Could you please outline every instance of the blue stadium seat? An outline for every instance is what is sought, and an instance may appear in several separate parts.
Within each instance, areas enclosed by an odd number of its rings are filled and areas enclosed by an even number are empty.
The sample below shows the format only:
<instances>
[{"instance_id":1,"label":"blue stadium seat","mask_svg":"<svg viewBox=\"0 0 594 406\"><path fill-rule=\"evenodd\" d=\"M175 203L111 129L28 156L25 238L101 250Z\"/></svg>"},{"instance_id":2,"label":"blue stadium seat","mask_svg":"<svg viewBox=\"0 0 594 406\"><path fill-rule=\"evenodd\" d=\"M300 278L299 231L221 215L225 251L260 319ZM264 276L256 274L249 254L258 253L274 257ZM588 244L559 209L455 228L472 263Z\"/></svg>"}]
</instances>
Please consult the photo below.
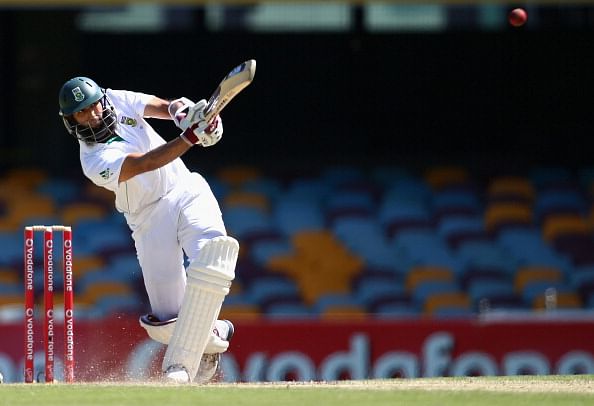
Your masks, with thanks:
<instances>
[{"instance_id":1,"label":"blue stadium seat","mask_svg":"<svg viewBox=\"0 0 594 406\"><path fill-rule=\"evenodd\" d=\"M386 319L417 318L421 315L422 311L414 305L399 303L394 303L386 302L376 307L373 313L375 318L380 319Z\"/></svg>"},{"instance_id":2,"label":"blue stadium seat","mask_svg":"<svg viewBox=\"0 0 594 406\"><path fill-rule=\"evenodd\" d=\"M514 290L514 286L512 282L498 279L486 279L481 279L470 282L466 290L473 304L477 305L482 299L486 299L490 300L494 298L512 296L515 294Z\"/></svg>"},{"instance_id":3,"label":"blue stadium seat","mask_svg":"<svg viewBox=\"0 0 594 406\"><path fill-rule=\"evenodd\" d=\"M478 212L481 208L481 204L477 195L475 192L468 190L445 190L443 191L435 192L432 197L431 205L434 212L444 211L450 209L464 209L470 212Z\"/></svg>"},{"instance_id":4,"label":"blue stadium seat","mask_svg":"<svg viewBox=\"0 0 594 406\"><path fill-rule=\"evenodd\" d=\"M45 180L37 186L36 190L37 192L51 197L60 205L73 201L80 198L82 194L81 189L76 181L63 178L53 177Z\"/></svg>"},{"instance_id":5,"label":"blue stadium seat","mask_svg":"<svg viewBox=\"0 0 594 406\"><path fill-rule=\"evenodd\" d=\"M392 223L399 222L408 222L412 220L422 222L429 222L432 220L430 210L425 206L420 204L408 202L396 202L384 201L379 208L378 218L385 227Z\"/></svg>"},{"instance_id":6,"label":"blue stadium seat","mask_svg":"<svg viewBox=\"0 0 594 406\"><path fill-rule=\"evenodd\" d=\"M5 295L14 295L23 294L23 288L22 283L18 282L0 282L0 296Z\"/></svg>"},{"instance_id":7,"label":"blue stadium seat","mask_svg":"<svg viewBox=\"0 0 594 406\"><path fill-rule=\"evenodd\" d=\"M303 303L275 303L270 305L266 308L265 313L266 317L274 319L296 319L311 318L315 316L311 309L307 305Z\"/></svg>"},{"instance_id":8,"label":"blue stadium seat","mask_svg":"<svg viewBox=\"0 0 594 406\"><path fill-rule=\"evenodd\" d=\"M386 187L384 193L383 202L387 204L396 203L414 204L428 207L432 196L432 189L422 180L415 177L405 177L397 180Z\"/></svg>"},{"instance_id":9,"label":"blue stadium seat","mask_svg":"<svg viewBox=\"0 0 594 406\"><path fill-rule=\"evenodd\" d=\"M545 217L550 214L563 213L581 214L582 215L586 214L589 207L589 204L581 191L575 190L551 189L549 190L544 190L537 193L534 204L534 210L537 221L542 222Z\"/></svg>"},{"instance_id":10,"label":"blue stadium seat","mask_svg":"<svg viewBox=\"0 0 594 406\"><path fill-rule=\"evenodd\" d=\"M279 181L275 179L269 178L259 178L246 181L242 186L242 190L248 192L253 192L260 193L266 196L273 202L283 193L283 189Z\"/></svg>"},{"instance_id":11,"label":"blue stadium seat","mask_svg":"<svg viewBox=\"0 0 594 406\"><path fill-rule=\"evenodd\" d=\"M266 276L253 279L244 293L245 297L251 303L259 305L276 298L295 297L301 295L295 282L287 278L272 276Z\"/></svg>"},{"instance_id":12,"label":"blue stadium seat","mask_svg":"<svg viewBox=\"0 0 594 406\"><path fill-rule=\"evenodd\" d=\"M223 307L228 306L251 306L255 305L250 297L244 292L241 293L231 294L226 297L224 301Z\"/></svg>"},{"instance_id":13,"label":"blue stadium seat","mask_svg":"<svg viewBox=\"0 0 594 406\"><path fill-rule=\"evenodd\" d=\"M131 283L142 280L142 271L136 253L128 252L130 253L122 253L109 257L105 267L108 274L121 276L122 280L127 280Z\"/></svg>"},{"instance_id":14,"label":"blue stadium seat","mask_svg":"<svg viewBox=\"0 0 594 406\"><path fill-rule=\"evenodd\" d=\"M133 287L133 284L136 279L136 275L132 272L127 270L124 272L119 272L116 270L112 271L109 267L104 268L99 268L95 270L90 270L75 281L75 290L83 292L88 289L88 287L96 283L111 282L127 284Z\"/></svg>"},{"instance_id":15,"label":"blue stadium seat","mask_svg":"<svg viewBox=\"0 0 594 406\"><path fill-rule=\"evenodd\" d=\"M345 184L363 181L365 176L361 169L351 165L344 165L340 166L330 166L322 170L320 176L320 180L324 183L334 188Z\"/></svg>"},{"instance_id":16,"label":"blue stadium seat","mask_svg":"<svg viewBox=\"0 0 594 406\"><path fill-rule=\"evenodd\" d=\"M468 241L461 243L457 251L457 256L464 264L465 268L473 267L478 268L494 268L507 270L511 275L517 267L517 261L510 253L506 251L497 244L493 242L485 241Z\"/></svg>"},{"instance_id":17,"label":"blue stadium seat","mask_svg":"<svg viewBox=\"0 0 594 406\"><path fill-rule=\"evenodd\" d=\"M371 212L374 208L375 204L373 196L366 192L348 191L336 191L330 196L328 198L325 203L325 210L330 211L344 209L358 209Z\"/></svg>"},{"instance_id":18,"label":"blue stadium seat","mask_svg":"<svg viewBox=\"0 0 594 406\"><path fill-rule=\"evenodd\" d=\"M512 254L519 264L530 265L549 265L557 267L567 273L572 266L570 260L556 251L543 240L540 229L528 228L519 229L515 228L511 228L501 231L497 238L499 245Z\"/></svg>"},{"instance_id":19,"label":"blue stadium seat","mask_svg":"<svg viewBox=\"0 0 594 406\"><path fill-rule=\"evenodd\" d=\"M442 307L444 308L439 308L430 314L433 318L444 319L458 319L463 318L465 319L474 317L478 314L475 311L469 308L461 307Z\"/></svg>"},{"instance_id":20,"label":"blue stadium seat","mask_svg":"<svg viewBox=\"0 0 594 406\"><path fill-rule=\"evenodd\" d=\"M594 293L594 265L589 265L585 266L581 266L577 267L570 273L568 278L569 282L568 281L569 286L581 296L585 304L589 303L590 298Z\"/></svg>"},{"instance_id":21,"label":"blue stadium seat","mask_svg":"<svg viewBox=\"0 0 594 406\"><path fill-rule=\"evenodd\" d=\"M312 310L313 310L315 314L321 314L327 309L334 306L359 306L363 305L351 294L333 293L321 294L316 301L312 306Z\"/></svg>"},{"instance_id":22,"label":"blue stadium seat","mask_svg":"<svg viewBox=\"0 0 594 406\"><path fill-rule=\"evenodd\" d=\"M9 266L18 263L22 263L23 259L24 239L23 230L19 230L18 232L0 232L0 265ZM42 251L43 244L41 240L38 244L36 239L35 254L36 258L42 258L42 254L38 253Z\"/></svg>"},{"instance_id":23,"label":"blue stadium seat","mask_svg":"<svg viewBox=\"0 0 594 406\"><path fill-rule=\"evenodd\" d=\"M315 200L305 199L292 199L285 196L278 201L273 210L273 216L275 225L284 235L288 237L300 231L321 230L325 228L325 224L324 215L320 206Z\"/></svg>"},{"instance_id":24,"label":"blue stadium seat","mask_svg":"<svg viewBox=\"0 0 594 406\"><path fill-rule=\"evenodd\" d=\"M218 201L223 201L225 197L229 192L231 188L228 184L217 178L217 177L212 176L208 178L208 182L211 189Z\"/></svg>"},{"instance_id":25,"label":"blue stadium seat","mask_svg":"<svg viewBox=\"0 0 594 406\"><path fill-rule=\"evenodd\" d=\"M293 251L293 247L287 239L279 239L277 240L271 240L256 241L252 243L250 253L251 258L258 266L264 267L268 262L272 258L279 255L290 255Z\"/></svg>"},{"instance_id":26,"label":"blue stadium seat","mask_svg":"<svg viewBox=\"0 0 594 406\"><path fill-rule=\"evenodd\" d=\"M267 231L275 229L275 226L273 220L269 214L255 207L243 206L235 206L227 208L223 211L223 216L226 226L231 234L240 239L243 238L252 233Z\"/></svg>"},{"instance_id":27,"label":"blue stadium seat","mask_svg":"<svg viewBox=\"0 0 594 406\"><path fill-rule=\"evenodd\" d=\"M526 284L520 294L527 306L532 306L537 296L545 295L546 291L549 289L553 289L557 292L573 292L573 289L561 282L541 281L535 281Z\"/></svg>"},{"instance_id":28,"label":"blue stadium seat","mask_svg":"<svg viewBox=\"0 0 594 406\"><path fill-rule=\"evenodd\" d=\"M590 309L594 309L594 292L593 292L589 294L586 299L585 308Z\"/></svg>"},{"instance_id":29,"label":"blue stadium seat","mask_svg":"<svg viewBox=\"0 0 594 406\"><path fill-rule=\"evenodd\" d=\"M113 249L133 247L133 241L129 229L123 224L111 220L90 219L86 220L81 220L77 225L76 229L73 229L74 246L75 252L79 255L95 255L101 252Z\"/></svg>"},{"instance_id":30,"label":"blue stadium seat","mask_svg":"<svg viewBox=\"0 0 594 406\"><path fill-rule=\"evenodd\" d=\"M332 231L337 238L352 252L358 255L364 259L367 266L380 269L390 269L397 270L398 265L396 253L385 237L385 234L381 226L375 219L357 218L343 218L337 220L332 226Z\"/></svg>"},{"instance_id":31,"label":"blue stadium seat","mask_svg":"<svg viewBox=\"0 0 594 406\"><path fill-rule=\"evenodd\" d=\"M143 301L135 295L105 295L96 300L95 307L101 310L105 316L115 313L140 313L143 309Z\"/></svg>"},{"instance_id":32,"label":"blue stadium seat","mask_svg":"<svg viewBox=\"0 0 594 406\"><path fill-rule=\"evenodd\" d=\"M422 180L410 177L406 177L398 180L385 188L383 196L378 205L378 218L383 227L388 231L388 235L392 237L401 232L410 229L432 229L433 225L433 219L430 206L431 192L430 188Z\"/></svg>"},{"instance_id":33,"label":"blue stadium seat","mask_svg":"<svg viewBox=\"0 0 594 406\"><path fill-rule=\"evenodd\" d=\"M569 282L572 287L576 290L587 284L594 284L594 265L588 265L586 266L575 267L569 275Z\"/></svg>"},{"instance_id":34,"label":"blue stadium seat","mask_svg":"<svg viewBox=\"0 0 594 406\"><path fill-rule=\"evenodd\" d=\"M396 283L394 279L375 277L371 277L366 279L364 278L359 279L357 286L355 286L352 293L356 301L356 302L369 308L373 306L374 302L383 299L406 294L405 290L402 284Z\"/></svg>"},{"instance_id":35,"label":"blue stadium seat","mask_svg":"<svg viewBox=\"0 0 594 406\"><path fill-rule=\"evenodd\" d=\"M484 222L482 216L476 215L452 214L454 215L442 215L437 224L437 232L452 248L456 248L466 241L487 240L488 236L486 232Z\"/></svg>"},{"instance_id":36,"label":"blue stadium seat","mask_svg":"<svg viewBox=\"0 0 594 406\"><path fill-rule=\"evenodd\" d=\"M462 270L463 263L454 254L443 240L434 232L426 230L406 230L395 236L393 240L393 245L399 260L407 267L418 265L438 265L446 267L458 272Z\"/></svg>"},{"instance_id":37,"label":"blue stadium seat","mask_svg":"<svg viewBox=\"0 0 594 406\"><path fill-rule=\"evenodd\" d=\"M332 189L328 183L318 178L297 178L293 180L279 197L279 201L283 200L298 201L306 200L307 201L313 201L319 203L331 195Z\"/></svg>"},{"instance_id":38,"label":"blue stadium seat","mask_svg":"<svg viewBox=\"0 0 594 406\"><path fill-rule=\"evenodd\" d=\"M411 293L411 297L418 307L422 307L425 303L428 298L432 295L440 293L449 293L460 292L460 288L455 282L441 281L426 281L418 284Z\"/></svg>"}]
</instances>

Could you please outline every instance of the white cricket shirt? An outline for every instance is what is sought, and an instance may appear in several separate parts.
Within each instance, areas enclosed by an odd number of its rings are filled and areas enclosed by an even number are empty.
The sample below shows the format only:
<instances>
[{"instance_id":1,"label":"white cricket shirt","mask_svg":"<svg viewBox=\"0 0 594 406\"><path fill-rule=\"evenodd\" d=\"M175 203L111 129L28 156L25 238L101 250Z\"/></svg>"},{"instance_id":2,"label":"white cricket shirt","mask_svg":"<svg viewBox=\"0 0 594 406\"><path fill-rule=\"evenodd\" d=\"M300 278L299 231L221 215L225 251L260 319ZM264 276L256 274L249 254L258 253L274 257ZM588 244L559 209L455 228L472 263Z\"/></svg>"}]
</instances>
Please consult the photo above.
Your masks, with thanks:
<instances>
[{"instance_id":1,"label":"white cricket shirt","mask_svg":"<svg viewBox=\"0 0 594 406\"><path fill-rule=\"evenodd\" d=\"M80 140L80 159L83 172L92 182L115 193L115 206L118 211L124 213L130 225L146 220L150 213L147 209L175 187L177 183L181 183L191 173L180 158L158 169L137 175L125 182L118 183L121 166L126 156L131 153L145 153L167 142L147 123L143 116L146 104L154 96L142 93L128 91L107 89L106 93L109 100L116 110L118 123L116 132L117 136L104 143L100 143L89 145Z\"/></svg>"}]
</instances>

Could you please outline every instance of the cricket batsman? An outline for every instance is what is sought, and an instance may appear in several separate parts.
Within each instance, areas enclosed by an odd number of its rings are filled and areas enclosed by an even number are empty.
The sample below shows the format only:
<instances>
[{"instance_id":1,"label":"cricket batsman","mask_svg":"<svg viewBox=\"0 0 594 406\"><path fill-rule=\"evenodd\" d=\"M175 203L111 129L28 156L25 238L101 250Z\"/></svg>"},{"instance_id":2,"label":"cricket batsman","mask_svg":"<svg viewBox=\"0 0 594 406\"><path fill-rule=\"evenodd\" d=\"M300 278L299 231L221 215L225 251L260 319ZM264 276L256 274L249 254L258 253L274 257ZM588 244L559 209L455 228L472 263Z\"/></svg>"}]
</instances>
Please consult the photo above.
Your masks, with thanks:
<instances>
[{"instance_id":1,"label":"cricket batsman","mask_svg":"<svg viewBox=\"0 0 594 406\"><path fill-rule=\"evenodd\" d=\"M234 328L228 320L217 320L222 304L234 278L239 246L238 242L227 235L218 203L205 179L185 166L180 157L195 145L210 147L220 141L223 134L222 119L218 116L209 123L204 120L205 99L195 103L184 97L171 101L139 92L101 88L89 77L75 77L65 82L59 92L59 114L68 132L78 140L80 147L80 160L83 173L94 183L115 193L115 208L124 215L131 231L151 308L151 314L140 316L140 323L152 338L167 345L162 367L164 380L177 383L209 382L220 367L220 354L227 350ZM172 120L181 131L180 135L167 143L149 124L147 118ZM184 267L184 252L189 260L189 266Z\"/></svg>"}]
</instances>

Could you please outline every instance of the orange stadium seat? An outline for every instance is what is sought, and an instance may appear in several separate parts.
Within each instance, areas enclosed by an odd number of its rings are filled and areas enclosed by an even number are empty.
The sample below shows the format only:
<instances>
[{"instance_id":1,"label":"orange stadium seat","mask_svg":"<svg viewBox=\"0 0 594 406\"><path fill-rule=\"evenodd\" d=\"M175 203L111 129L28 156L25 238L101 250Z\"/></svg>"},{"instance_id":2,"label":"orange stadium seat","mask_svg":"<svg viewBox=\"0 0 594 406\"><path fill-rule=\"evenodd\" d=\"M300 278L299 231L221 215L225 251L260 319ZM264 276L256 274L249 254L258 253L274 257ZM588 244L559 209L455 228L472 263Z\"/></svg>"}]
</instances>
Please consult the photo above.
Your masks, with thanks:
<instances>
[{"instance_id":1,"label":"orange stadium seat","mask_svg":"<svg viewBox=\"0 0 594 406\"><path fill-rule=\"evenodd\" d=\"M243 304L233 305L223 304L219 317L223 319L238 320L254 320L262 318L262 313L259 306L255 305Z\"/></svg>"},{"instance_id":2,"label":"orange stadium seat","mask_svg":"<svg viewBox=\"0 0 594 406\"><path fill-rule=\"evenodd\" d=\"M592 227L588 220L582 216L570 214L560 214L549 216L546 218L542 227L542 231L544 239L551 242L562 236L571 235L587 235L592 233Z\"/></svg>"},{"instance_id":3,"label":"orange stadium seat","mask_svg":"<svg viewBox=\"0 0 594 406\"><path fill-rule=\"evenodd\" d=\"M78 221L86 219L100 219L105 218L107 214L107 210L105 206L97 203L81 202L78 202L69 204L62 208L61 212L62 224L74 226Z\"/></svg>"},{"instance_id":4,"label":"orange stadium seat","mask_svg":"<svg viewBox=\"0 0 594 406\"><path fill-rule=\"evenodd\" d=\"M24 188L28 190L32 190L41 184L45 180L48 178L48 173L44 170L40 168L17 168L8 171L4 176L4 183L11 185L14 188Z\"/></svg>"},{"instance_id":5,"label":"orange stadium seat","mask_svg":"<svg viewBox=\"0 0 594 406\"><path fill-rule=\"evenodd\" d=\"M443 293L435 293L429 296L424 303L424 313L430 315L446 309L453 309L470 311L471 307L471 301L467 294L463 292L445 292Z\"/></svg>"},{"instance_id":6,"label":"orange stadium seat","mask_svg":"<svg viewBox=\"0 0 594 406\"><path fill-rule=\"evenodd\" d=\"M417 286L422 283L432 281L440 281L453 282L455 279L454 274L450 268L438 266L416 266L411 268L406 276L405 286L407 291L410 292L414 291Z\"/></svg>"},{"instance_id":7,"label":"orange stadium seat","mask_svg":"<svg viewBox=\"0 0 594 406\"><path fill-rule=\"evenodd\" d=\"M319 313L319 318L330 321L333 320L346 320L350 321L355 320L365 320L368 316L368 312L362 307L357 305L351 304L353 305L331 305L327 307Z\"/></svg>"},{"instance_id":8,"label":"orange stadium seat","mask_svg":"<svg viewBox=\"0 0 594 406\"><path fill-rule=\"evenodd\" d=\"M21 269L4 266L0 266L0 284L5 283L19 283L21 280L20 274L24 271Z\"/></svg>"},{"instance_id":9,"label":"orange stadium seat","mask_svg":"<svg viewBox=\"0 0 594 406\"><path fill-rule=\"evenodd\" d=\"M0 306L7 305L12 305L16 304L23 305L24 301L24 297L23 294L2 294L4 295L0 295Z\"/></svg>"},{"instance_id":10,"label":"orange stadium seat","mask_svg":"<svg viewBox=\"0 0 594 406\"><path fill-rule=\"evenodd\" d=\"M14 231L36 219L44 217L49 218L53 218L57 213L57 208L54 200L50 197L34 193L18 195L8 200L6 206L6 215L0 219L0 229L7 231Z\"/></svg>"},{"instance_id":11,"label":"orange stadium seat","mask_svg":"<svg viewBox=\"0 0 594 406\"><path fill-rule=\"evenodd\" d=\"M341 274L333 275L333 271L322 270L318 270L314 269L307 269L298 275L296 282L298 286L305 303L311 305L317 301L321 296L328 294L349 294L351 291L351 284L352 278L348 275Z\"/></svg>"},{"instance_id":12,"label":"orange stadium seat","mask_svg":"<svg viewBox=\"0 0 594 406\"><path fill-rule=\"evenodd\" d=\"M496 232L507 226L529 226L533 224L533 212L532 208L529 204L522 202L493 202L488 205L484 213L484 220L485 228L490 232Z\"/></svg>"},{"instance_id":13,"label":"orange stadium seat","mask_svg":"<svg viewBox=\"0 0 594 406\"><path fill-rule=\"evenodd\" d=\"M551 306L556 309L578 309L582 307L582 301L578 293L572 292L559 292L554 295L553 302L551 305L547 305L547 301L552 300L547 298L545 294L538 295L534 298L533 309L538 310L542 310L547 309L547 306Z\"/></svg>"},{"instance_id":14,"label":"orange stadium seat","mask_svg":"<svg viewBox=\"0 0 594 406\"><path fill-rule=\"evenodd\" d=\"M224 197L223 202L223 208L229 208L239 206L244 206L251 207L267 212L270 208L270 204L267 196L261 193L254 192L238 191L232 191Z\"/></svg>"},{"instance_id":15,"label":"orange stadium seat","mask_svg":"<svg viewBox=\"0 0 594 406\"><path fill-rule=\"evenodd\" d=\"M114 281L109 282L105 281L100 282L95 282L87 285L82 293L76 296L76 300L80 300L84 302L95 303L100 298L107 295L122 295L129 296L134 294L132 288L126 283Z\"/></svg>"},{"instance_id":16,"label":"orange stadium seat","mask_svg":"<svg viewBox=\"0 0 594 406\"><path fill-rule=\"evenodd\" d=\"M304 258L296 256L293 254L283 254L281 255L274 255L269 258L265 265L266 269L274 273L280 273L295 278L301 273L302 269L306 268L308 263Z\"/></svg>"},{"instance_id":17,"label":"orange stadium seat","mask_svg":"<svg viewBox=\"0 0 594 406\"><path fill-rule=\"evenodd\" d=\"M432 189L442 189L446 187L461 185L467 184L471 179L468 170L462 167L454 166L437 166L428 169L425 174L424 179L430 185Z\"/></svg>"},{"instance_id":18,"label":"orange stadium seat","mask_svg":"<svg viewBox=\"0 0 594 406\"><path fill-rule=\"evenodd\" d=\"M247 182L257 179L261 176L261 172L258 168L250 166L229 166L219 170L216 176L219 180L233 188L238 188Z\"/></svg>"},{"instance_id":19,"label":"orange stadium seat","mask_svg":"<svg viewBox=\"0 0 594 406\"><path fill-rule=\"evenodd\" d=\"M266 265L267 269L273 272L282 273L294 279L299 287L305 302L310 305L319 297L327 293L341 293L349 291L353 278L363 270L363 261L358 257L350 252L329 231L323 230L321 231L302 231L294 234L292 240L294 248L294 253L274 256L269 259Z\"/></svg>"},{"instance_id":20,"label":"orange stadium seat","mask_svg":"<svg viewBox=\"0 0 594 406\"><path fill-rule=\"evenodd\" d=\"M79 278L88 272L89 272L106 267L106 261L101 257L96 255L80 256L76 255L76 239L73 243L74 255L73 261L74 275L75 279Z\"/></svg>"},{"instance_id":21,"label":"orange stadium seat","mask_svg":"<svg viewBox=\"0 0 594 406\"><path fill-rule=\"evenodd\" d=\"M527 203L531 203L534 199L536 192L532 183L528 178L519 176L498 176L491 180L487 188L487 198L491 201L495 200L500 201L521 201Z\"/></svg>"},{"instance_id":22,"label":"orange stadium seat","mask_svg":"<svg viewBox=\"0 0 594 406\"><path fill-rule=\"evenodd\" d=\"M557 283L562 281L563 277L562 272L557 268L549 266L525 266L517 269L514 279L514 288L517 293L522 293L526 285L535 282L546 282Z\"/></svg>"}]
</instances>

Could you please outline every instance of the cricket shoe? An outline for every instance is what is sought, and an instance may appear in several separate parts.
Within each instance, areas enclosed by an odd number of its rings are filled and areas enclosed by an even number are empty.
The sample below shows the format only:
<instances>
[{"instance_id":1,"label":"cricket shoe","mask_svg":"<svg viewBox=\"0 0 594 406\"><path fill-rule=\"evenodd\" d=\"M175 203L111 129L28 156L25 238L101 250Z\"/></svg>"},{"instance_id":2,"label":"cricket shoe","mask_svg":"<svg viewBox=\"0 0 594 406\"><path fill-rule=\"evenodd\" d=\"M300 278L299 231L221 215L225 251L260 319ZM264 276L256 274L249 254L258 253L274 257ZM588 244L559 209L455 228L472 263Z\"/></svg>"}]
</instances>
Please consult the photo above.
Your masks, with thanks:
<instances>
[{"instance_id":1,"label":"cricket shoe","mask_svg":"<svg viewBox=\"0 0 594 406\"><path fill-rule=\"evenodd\" d=\"M187 371L183 366L177 365L171 365L165 372L163 377L164 381L170 383L185 384L190 382L190 377Z\"/></svg>"},{"instance_id":2,"label":"cricket shoe","mask_svg":"<svg viewBox=\"0 0 594 406\"><path fill-rule=\"evenodd\" d=\"M196 376L194 380L197 383L220 382L223 380L223 372L221 366L221 353L214 353L210 354L203 354ZM234 334L234 325L228 320L216 320L213 331L215 335L216 335L223 340L229 342Z\"/></svg>"}]
</instances>

